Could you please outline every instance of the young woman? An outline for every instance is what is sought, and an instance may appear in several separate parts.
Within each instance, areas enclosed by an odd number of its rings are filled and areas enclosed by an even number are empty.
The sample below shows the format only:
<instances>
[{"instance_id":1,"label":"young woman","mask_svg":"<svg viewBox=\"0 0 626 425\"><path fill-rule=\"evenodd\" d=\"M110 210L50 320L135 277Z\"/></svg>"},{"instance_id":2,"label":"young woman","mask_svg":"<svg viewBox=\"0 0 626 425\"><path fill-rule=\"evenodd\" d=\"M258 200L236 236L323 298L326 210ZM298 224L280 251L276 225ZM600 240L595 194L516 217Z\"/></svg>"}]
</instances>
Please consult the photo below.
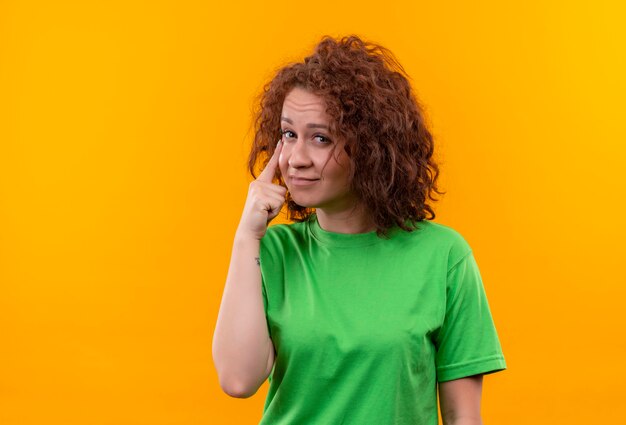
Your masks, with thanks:
<instances>
[{"instance_id":1,"label":"young woman","mask_svg":"<svg viewBox=\"0 0 626 425\"><path fill-rule=\"evenodd\" d=\"M280 70L262 93L249 167L255 180L250 184L247 199L234 240L231 260L213 341L213 356L222 389L233 397L251 397L269 376L270 384L261 424L437 425L437 391L444 425L481 425L480 407L483 375L505 369L505 363L476 262L469 244L452 228L430 221L436 216L427 202L437 190L438 165L432 160L434 142L404 71L387 49L352 36L337 40L325 36L311 55ZM267 227L286 202L291 223ZM267 153L262 172L256 177L254 170L262 153Z\"/></svg>"}]
</instances>

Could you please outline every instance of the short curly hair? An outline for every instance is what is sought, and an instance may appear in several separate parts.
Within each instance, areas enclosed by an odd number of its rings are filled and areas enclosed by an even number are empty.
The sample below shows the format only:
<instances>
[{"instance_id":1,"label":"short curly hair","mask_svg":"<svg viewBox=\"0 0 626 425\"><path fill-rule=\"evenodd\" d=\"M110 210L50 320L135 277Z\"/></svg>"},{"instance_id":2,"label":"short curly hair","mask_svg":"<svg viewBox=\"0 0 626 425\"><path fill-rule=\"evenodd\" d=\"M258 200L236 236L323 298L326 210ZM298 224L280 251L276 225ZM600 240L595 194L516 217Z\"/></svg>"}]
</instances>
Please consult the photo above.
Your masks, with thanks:
<instances>
[{"instance_id":1,"label":"short curly hair","mask_svg":"<svg viewBox=\"0 0 626 425\"><path fill-rule=\"evenodd\" d=\"M364 204L379 237L388 237L388 229L396 225L406 231L418 230L417 221L435 219L435 214L427 200L437 201L432 193L445 194L435 186L440 169L433 159L434 139L425 122L424 111L411 88L408 76L391 51L377 44L363 41L359 36L351 35L340 39L324 36L315 48L313 53L301 62L292 63L281 68L265 86L256 103L259 108L255 113L254 126L255 134L248 160L248 169L255 179L255 167L261 156L264 167L275 149L280 136L280 120L284 99L291 89L298 86L325 99L332 133L346 140L344 148L350 160L350 175L351 189ZM296 204L287 191L286 200L289 220L301 222L309 218L315 209ZM277 169L279 184L286 187L284 180Z\"/></svg>"}]
</instances>

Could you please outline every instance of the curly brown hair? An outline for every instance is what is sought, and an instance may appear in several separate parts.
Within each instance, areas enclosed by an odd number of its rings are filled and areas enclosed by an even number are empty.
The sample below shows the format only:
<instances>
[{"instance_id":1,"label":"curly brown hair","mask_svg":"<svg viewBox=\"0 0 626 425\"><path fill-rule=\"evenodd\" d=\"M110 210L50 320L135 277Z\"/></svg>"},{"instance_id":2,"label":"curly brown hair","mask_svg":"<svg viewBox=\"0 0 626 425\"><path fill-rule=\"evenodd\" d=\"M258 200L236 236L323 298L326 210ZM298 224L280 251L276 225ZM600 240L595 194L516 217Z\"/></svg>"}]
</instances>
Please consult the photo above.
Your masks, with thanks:
<instances>
[{"instance_id":1,"label":"curly brown hair","mask_svg":"<svg viewBox=\"0 0 626 425\"><path fill-rule=\"evenodd\" d=\"M258 98L254 121L255 135L248 161L248 168L252 176L256 179L255 168L260 157L264 157L262 163L264 167L275 149L280 136L280 120L284 99L291 89L298 86L325 99L328 114L331 119L330 132L345 139L345 150L350 159L350 179L352 192L364 203L379 237L388 237L388 229L396 225L406 231L419 229L416 222L435 219L435 214L427 200L437 201L432 193L445 194L435 186L440 169L433 159L434 144L433 137L425 122L424 111L411 88L408 75L392 53L384 47L374 43L364 41L354 34L340 39L324 36L311 54L299 62L282 67L265 87ZM307 220L315 209L296 205L288 191L286 197L289 220L300 222ZM277 169L279 184L286 187L284 180Z\"/></svg>"}]
</instances>

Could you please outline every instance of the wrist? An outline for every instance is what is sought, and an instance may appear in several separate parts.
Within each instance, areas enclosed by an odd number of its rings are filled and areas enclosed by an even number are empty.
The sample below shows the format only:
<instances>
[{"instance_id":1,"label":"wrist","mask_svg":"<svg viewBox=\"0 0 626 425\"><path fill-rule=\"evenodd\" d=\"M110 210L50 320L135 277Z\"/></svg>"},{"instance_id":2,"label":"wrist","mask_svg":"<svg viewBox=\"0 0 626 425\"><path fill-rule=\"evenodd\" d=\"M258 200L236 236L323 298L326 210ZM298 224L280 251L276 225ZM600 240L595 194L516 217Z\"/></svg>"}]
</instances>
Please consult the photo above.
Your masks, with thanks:
<instances>
[{"instance_id":1,"label":"wrist","mask_svg":"<svg viewBox=\"0 0 626 425\"><path fill-rule=\"evenodd\" d=\"M234 240L236 244L247 244L256 242L260 242L260 237L249 232L238 229L235 234Z\"/></svg>"}]
</instances>

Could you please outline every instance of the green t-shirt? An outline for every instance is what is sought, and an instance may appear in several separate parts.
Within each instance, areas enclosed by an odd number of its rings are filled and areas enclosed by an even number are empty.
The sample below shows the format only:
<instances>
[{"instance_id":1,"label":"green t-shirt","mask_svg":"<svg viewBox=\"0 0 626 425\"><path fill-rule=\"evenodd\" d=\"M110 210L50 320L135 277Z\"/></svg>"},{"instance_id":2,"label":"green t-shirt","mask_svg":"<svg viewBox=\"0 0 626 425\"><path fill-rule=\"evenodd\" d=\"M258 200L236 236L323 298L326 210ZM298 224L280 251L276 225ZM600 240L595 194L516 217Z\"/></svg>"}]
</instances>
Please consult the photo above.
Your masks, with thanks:
<instances>
[{"instance_id":1,"label":"green t-shirt","mask_svg":"<svg viewBox=\"0 0 626 425\"><path fill-rule=\"evenodd\" d=\"M462 236L452 228L430 221L418 222L419 229L409 233L394 226L387 241L374 233L344 234L322 230L314 213L307 222L271 226L261 241L260 256L263 299L268 329L276 351L275 365L269 377L270 384L260 425L299 425L303 424L344 425L437 425L436 383L505 369L506 365L486 298L479 270L471 249Z\"/></svg>"}]
</instances>

